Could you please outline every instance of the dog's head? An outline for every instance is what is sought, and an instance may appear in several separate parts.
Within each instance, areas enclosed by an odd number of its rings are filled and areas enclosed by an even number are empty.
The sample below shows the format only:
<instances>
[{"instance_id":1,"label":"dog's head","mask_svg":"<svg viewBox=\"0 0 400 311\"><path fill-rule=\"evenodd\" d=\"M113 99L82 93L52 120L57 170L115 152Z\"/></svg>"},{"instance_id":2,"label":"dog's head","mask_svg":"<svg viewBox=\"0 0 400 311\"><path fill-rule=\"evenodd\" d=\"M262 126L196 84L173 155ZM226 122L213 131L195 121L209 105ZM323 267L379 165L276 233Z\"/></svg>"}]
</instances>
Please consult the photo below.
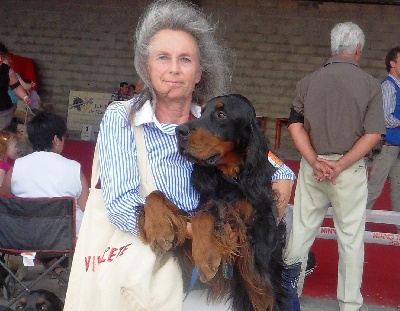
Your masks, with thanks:
<instances>
[{"instance_id":1,"label":"dog's head","mask_svg":"<svg viewBox=\"0 0 400 311\"><path fill-rule=\"evenodd\" d=\"M179 150L182 155L194 163L204 166L212 166L217 168L229 177L236 178L245 162L245 159L250 152L249 150L254 131L260 132L260 130L254 109L249 100L243 96L238 94L229 94L231 95L220 96L208 101L203 108L201 117L199 119L187 122L177 127L176 131L178 139Z\"/></svg>"},{"instance_id":2,"label":"dog's head","mask_svg":"<svg viewBox=\"0 0 400 311\"><path fill-rule=\"evenodd\" d=\"M44 310L51 311L62 311L64 306L63 303L57 295L47 290L40 289L38 290L34 290L25 294L20 300L16 308L17 311L23 310L28 311Z\"/></svg>"}]
</instances>

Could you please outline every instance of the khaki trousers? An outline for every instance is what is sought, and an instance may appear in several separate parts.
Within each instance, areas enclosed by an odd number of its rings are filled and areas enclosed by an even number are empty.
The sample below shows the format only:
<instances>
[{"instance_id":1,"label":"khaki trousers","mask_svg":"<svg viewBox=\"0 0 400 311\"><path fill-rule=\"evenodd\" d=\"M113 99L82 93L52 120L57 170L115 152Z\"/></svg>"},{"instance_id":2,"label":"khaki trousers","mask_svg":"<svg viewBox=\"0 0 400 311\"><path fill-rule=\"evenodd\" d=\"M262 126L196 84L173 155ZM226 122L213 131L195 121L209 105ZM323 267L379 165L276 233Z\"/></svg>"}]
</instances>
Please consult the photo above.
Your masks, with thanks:
<instances>
[{"instance_id":1,"label":"khaki trousers","mask_svg":"<svg viewBox=\"0 0 400 311\"><path fill-rule=\"evenodd\" d=\"M365 228L365 215L367 196L367 174L365 162L361 159L338 175L335 186L328 180L319 183L314 177L312 167L302 158L295 192L293 218L293 225L285 255L285 263L289 265L300 262L308 252L314 241L329 206L332 205L334 225L337 233L339 254L337 296L341 311L358 311L364 302L360 291L363 271L364 253L364 244L363 239ZM319 156L331 160L338 160L342 155Z\"/></svg>"},{"instance_id":2,"label":"khaki trousers","mask_svg":"<svg viewBox=\"0 0 400 311\"><path fill-rule=\"evenodd\" d=\"M392 210L400 212L400 146L393 146L384 144L379 154L375 156L368 185L368 194L367 209L371 209L375 201L381 193L387 178L389 179L390 187L390 195Z\"/></svg>"}]
</instances>

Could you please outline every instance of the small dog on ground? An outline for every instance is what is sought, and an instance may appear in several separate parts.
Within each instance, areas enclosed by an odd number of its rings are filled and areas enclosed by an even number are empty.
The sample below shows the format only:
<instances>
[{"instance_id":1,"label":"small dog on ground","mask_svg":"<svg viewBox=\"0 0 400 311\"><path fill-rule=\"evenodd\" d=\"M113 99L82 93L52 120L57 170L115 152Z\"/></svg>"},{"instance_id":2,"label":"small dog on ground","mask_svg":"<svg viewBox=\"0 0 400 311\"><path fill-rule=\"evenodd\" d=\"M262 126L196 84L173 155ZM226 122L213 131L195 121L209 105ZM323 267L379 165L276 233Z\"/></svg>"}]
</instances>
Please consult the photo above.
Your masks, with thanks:
<instances>
[{"instance_id":1,"label":"small dog on ground","mask_svg":"<svg viewBox=\"0 0 400 311\"><path fill-rule=\"evenodd\" d=\"M62 311L64 307L64 304L58 296L52 292L42 289L37 289L39 290L34 290L25 294L19 301L16 308L17 311L24 310L28 311L29 310L37 310L58 311Z\"/></svg>"}]
</instances>

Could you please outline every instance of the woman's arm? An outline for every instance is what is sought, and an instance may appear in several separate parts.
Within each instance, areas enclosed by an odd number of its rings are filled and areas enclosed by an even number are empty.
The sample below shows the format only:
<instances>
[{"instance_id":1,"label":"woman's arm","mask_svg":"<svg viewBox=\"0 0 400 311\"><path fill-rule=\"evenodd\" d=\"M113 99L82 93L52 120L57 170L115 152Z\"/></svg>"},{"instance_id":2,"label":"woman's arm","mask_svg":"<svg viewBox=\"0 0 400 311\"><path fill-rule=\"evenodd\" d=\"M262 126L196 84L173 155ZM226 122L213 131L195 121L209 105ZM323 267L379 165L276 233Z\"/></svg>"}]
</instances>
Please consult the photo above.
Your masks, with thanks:
<instances>
[{"instance_id":1,"label":"woman's arm","mask_svg":"<svg viewBox=\"0 0 400 311\"><path fill-rule=\"evenodd\" d=\"M277 180L272 182L272 189L274 190L276 199L276 206L278 213L277 218L277 222L278 224L281 220L284 214L290 198L291 196L292 189L294 182L293 180L287 180L281 179L283 180Z\"/></svg>"},{"instance_id":2,"label":"woman's arm","mask_svg":"<svg viewBox=\"0 0 400 311\"><path fill-rule=\"evenodd\" d=\"M1 169L0 170L0 187L4 179L6 172L5 170Z\"/></svg>"},{"instance_id":3,"label":"woman's arm","mask_svg":"<svg viewBox=\"0 0 400 311\"><path fill-rule=\"evenodd\" d=\"M0 193L3 194L12 194L11 191L11 180L13 169L12 167L11 169L9 169L5 175L2 183L0 189Z\"/></svg>"},{"instance_id":4,"label":"woman's arm","mask_svg":"<svg viewBox=\"0 0 400 311\"><path fill-rule=\"evenodd\" d=\"M24 89L18 80L18 79L15 73L11 68L9 74L10 80L9 85L17 96L22 99L25 103L29 105L31 102L26 90ZM15 84L18 84L19 85L14 88L13 86L17 85Z\"/></svg>"},{"instance_id":5,"label":"woman's arm","mask_svg":"<svg viewBox=\"0 0 400 311\"><path fill-rule=\"evenodd\" d=\"M34 82L28 83L26 83L17 73L17 78L23 88L27 91L29 91L35 84Z\"/></svg>"},{"instance_id":6,"label":"woman's arm","mask_svg":"<svg viewBox=\"0 0 400 311\"><path fill-rule=\"evenodd\" d=\"M89 188L87 180L82 171L80 173L80 178L82 189L81 194L77 200L77 204L82 211L84 211L88 197L89 193Z\"/></svg>"},{"instance_id":7,"label":"woman's arm","mask_svg":"<svg viewBox=\"0 0 400 311\"><path fill-rule=\"evenodd\" d=\"M105 205L109 219L116 226L122 230L131 232L137 235L137 222L138 208L144 204L144 200L139 196L139 177L136 160L136 147L131 126L128 121L127 111L123 105L119 104L115 104L108 107L101 122L97 145L99 159L101 183Z\"/></svg>"},{"instance_id":8,"label":"woman's arm","mask_svg":"<svg viewBox=\"0 0 400 311\"><path fill-rule=\"evenodd\" d=\"M272 179L272 188L275 193L276 206L277 210L277 223L280 222L285 212L288 203L290 199L293 185L296 177L293 171L278 158L270 151L269 160L272 165L277 168L271 179Z\"/></svg>"}]
</instances>

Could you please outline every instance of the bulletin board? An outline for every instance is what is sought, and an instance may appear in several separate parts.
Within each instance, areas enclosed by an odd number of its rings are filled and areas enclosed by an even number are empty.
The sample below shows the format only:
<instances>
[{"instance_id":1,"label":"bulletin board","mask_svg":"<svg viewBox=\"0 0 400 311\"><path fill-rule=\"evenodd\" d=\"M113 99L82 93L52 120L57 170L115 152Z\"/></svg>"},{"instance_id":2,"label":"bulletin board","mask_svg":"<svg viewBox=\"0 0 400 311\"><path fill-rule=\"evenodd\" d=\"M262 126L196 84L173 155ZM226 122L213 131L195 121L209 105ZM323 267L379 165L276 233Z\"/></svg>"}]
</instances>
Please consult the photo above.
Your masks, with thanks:
<instances>
[{"instance_id":1,"label":"bulletin board","mask_svg":"<svg viewBox=\"0 0 400 311\"><path fill-rule=\"evenodd\" d=\"M77 91L70 91L69 98L68 112L67 125L69 134L75 139L92 140L96 140L101 120L109 103L111 94L107 93L89 92Z\"/></svg>"}]
</instances>

